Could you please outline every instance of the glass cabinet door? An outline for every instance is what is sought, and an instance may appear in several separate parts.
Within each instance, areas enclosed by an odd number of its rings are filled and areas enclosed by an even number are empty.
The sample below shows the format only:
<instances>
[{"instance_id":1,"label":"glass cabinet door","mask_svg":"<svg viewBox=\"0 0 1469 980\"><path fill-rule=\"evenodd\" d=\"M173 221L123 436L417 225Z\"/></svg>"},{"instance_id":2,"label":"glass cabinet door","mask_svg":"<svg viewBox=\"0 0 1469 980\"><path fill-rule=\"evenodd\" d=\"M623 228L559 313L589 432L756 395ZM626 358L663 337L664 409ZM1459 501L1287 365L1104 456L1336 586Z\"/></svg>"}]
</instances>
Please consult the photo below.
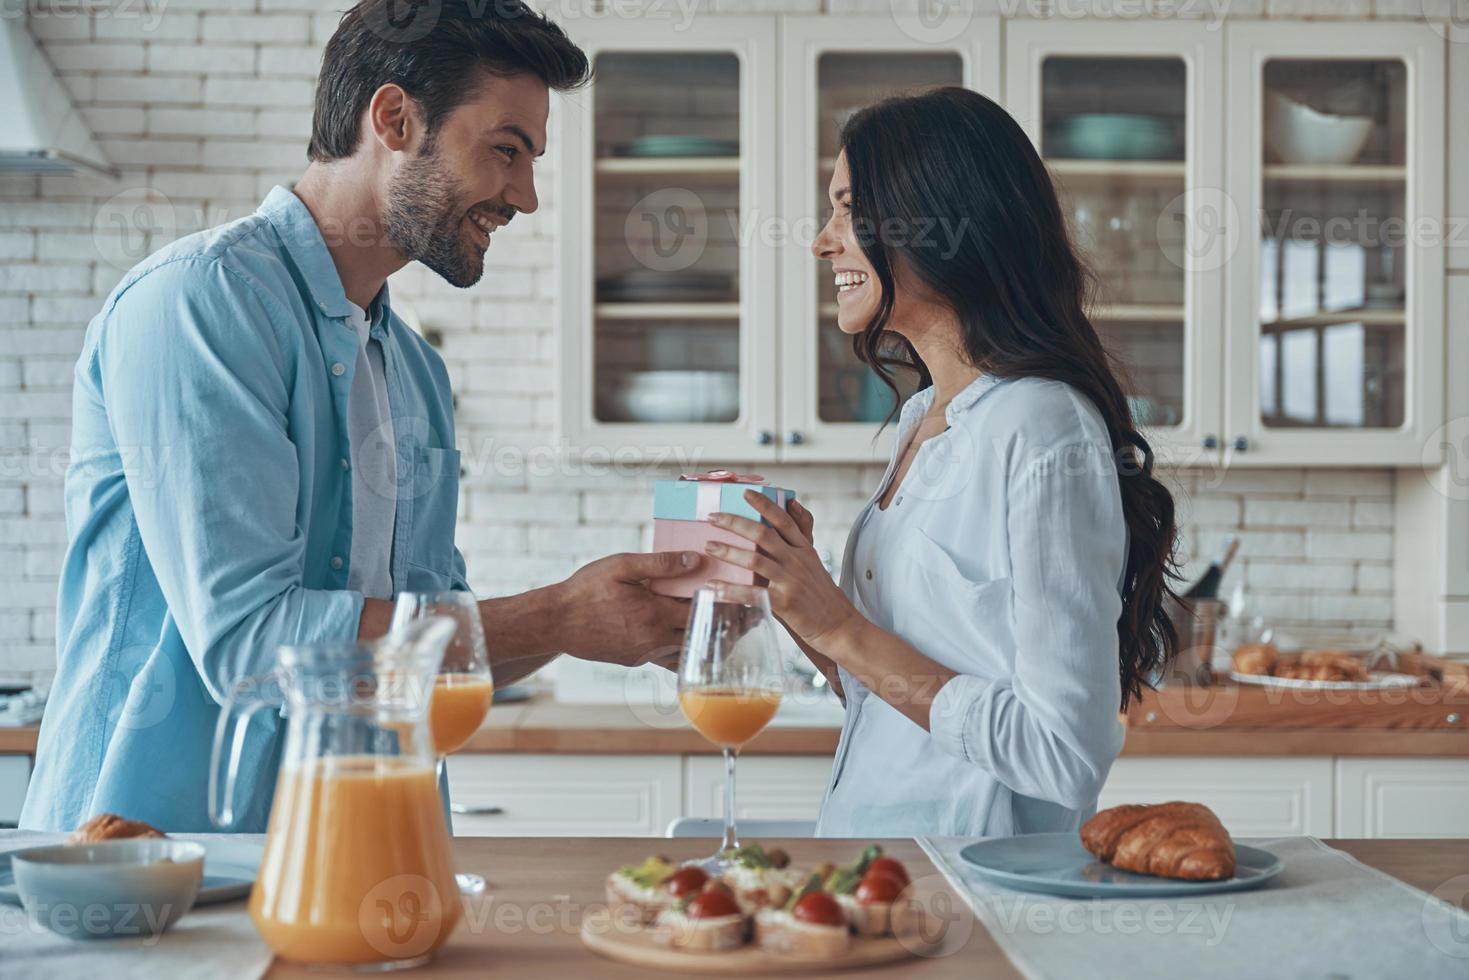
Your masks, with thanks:
<instances>
[{"instance_id":1,"label":"glass cabinet door","mask_svg":"<svg viewBox=\"0 0 1469 980\"><path fill-rule=\"evenodd\" d=\"M1124 24L1016 24L1011 30L1010 108L1031 134L1050 170L1073 240L1096 283L1090 319L1114 360L1134 418L1160 456L1189 463L1218 446L1220 275L1200 245L1215 205L1200 194L1201 188L1220 187L1219 145L1210 128L1219 126L1219 39L1201 25L1150 23L1146 32Z\"/></svg>"},{"instance_id":2,"label":"glass cabinet door","mask_svg":"<svg viewBox=\"0 0 1469 980\"><path fill-rule=\"evenodd\" d=\"M765 59L773 59L773 26L754 22L719 30L717 24L694 25L661 39L651 28L620 39L621 24L598 24L593 49L594 85L567 113L575 116L563 130L581 147L570 166L586 171L567 175L562 224L570 267L565 279L563 364L579 368L563 380L563 421L571 438L612 447L661 445L720 459L768 457L774 453L772 322L773 255L758 242L742 242L741 234L773 206L774 145L760 136L759 118L769 111L770 72L760 73Z\"/></svg>"},{"instance_id":3,"label":"glass cabinet door","mask_svg":"<svg viewBox=\"0 0 1469 980\"><path fill-rule=\"evenodd\" d=\"M1230 385L1233 450L1295 454L1298 445L1340 454L1342 447L1379 445L1416 463L1422 446L1403 433L1434 410L1415 387L1442 370L1437 361L1423 371L1430 332L1426 311L1440 308L1441 278L1424 290L1424 263L1442 262L1424 242L1422 218L1441 214L1431 203L1442 192L1423 185L1422 169L1430 152L1442 162L1441 105L1432 137L1421 124L1422 103L1435 92L1423 78L1435 70L1418 59L1419 42L1397 49L1390 25L1376 25L1342 45L1319 25L1292 31L1245 34L1247 59L1237 61L1250 83L1240 97L1251 113L1235 122L1247 128L1238 171L1248 181L1240 197L1259 220L1241 244L1248 251L1233 271L1238 354L1231 362L1243 375ZM1425 137L1437 142L1436 153L1423 143ZM1392 461L1373 453L1374 464Z\"/></svg>"},{"instance_id":4,"label":"glass cabinet door","mask_svg":"<svg viewBox=\"0 0 1469 980\"><path fill-rule=\"evenodd\" d=\"M780 435L784 459L886 459L888 443L873 440L900 402L855 353L852 338L837 327L836 293L830 266L811 255L812 240L831 214L828 191L838 153L841 128L857 110L888 97L918 94L942 86L961 86L993 91L998 82L998 33L993 20L977 17L966 32L946 46L905 38L889 18L787 18L784 48L786 79L800 80L785 104L782 174L785 194L783 213L795 232L785 244L786 293L783 305L782 409L787 423ZM902 399L913 393L916 380L910 371L897 373ZM895 425L882 434L890 439Z\"/></svg>"}]
</instances>

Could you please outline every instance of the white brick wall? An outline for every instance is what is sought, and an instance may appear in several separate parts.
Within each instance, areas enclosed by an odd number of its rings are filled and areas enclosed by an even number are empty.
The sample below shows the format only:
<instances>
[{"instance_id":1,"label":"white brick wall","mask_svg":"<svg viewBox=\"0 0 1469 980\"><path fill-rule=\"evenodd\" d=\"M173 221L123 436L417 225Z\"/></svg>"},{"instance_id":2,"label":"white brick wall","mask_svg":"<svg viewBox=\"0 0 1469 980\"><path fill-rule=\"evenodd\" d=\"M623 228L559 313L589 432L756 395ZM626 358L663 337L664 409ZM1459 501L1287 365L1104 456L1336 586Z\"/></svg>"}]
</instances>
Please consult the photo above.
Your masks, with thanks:
<instances>
[{"instance_id":1,"label":"white brick wall","mask_svg":"<svg viewBox=\"0 0 1469 980\"><path fill-rule=\"evenodd\" d=\"M304 165L315 64L345 4L321 0L151 0L128 3L35 0L29 21L110 155L126 172L120 186L75 177L0 176L0 527L0 672L47 669L54 661L54 596L66 531L59 507L69 434L70 376L86 322L129 265L176 235L247 214L272 185L292 179ZM641 548L647 544L650 474L554 474L546 471L553 440L556 261L553 147L543 169L541 214L516 222L490 253L491 267L477 288L458 292L417 267L394 277L394 298L412 303L426 325L443 333L443 351L460 393L460 435L469 470L461 497L461 540L474 586L484 594L517 591L555 580L608 550ZM1187 575L1196 575L1225 532L1245 539L1236 581L1244 580L1249 610L1292 622L1380 628L1391 618L1392 481L1383 471L1284 471L1169 474L1178 489ZM818 515L818 545L839 556L847 525L881 472L872 466L770 467L768 476L799 488ZM122 190L163 196L173 224L144 242L94 223L100 206ZM719 0L700 8L725 11L889 12L890 0ZM1230 4L1231 15L1329 15L1341 5L1320 0L1258 0ZM980 8L1038 17L1056 5L1041 0L1007 4L992 0ZM1377 0L1377 16L1411 16L1419 6L1405 0ZM1368 12L1369 0L1355 0L1354 16Z\"/></svg>"}]
</instances>

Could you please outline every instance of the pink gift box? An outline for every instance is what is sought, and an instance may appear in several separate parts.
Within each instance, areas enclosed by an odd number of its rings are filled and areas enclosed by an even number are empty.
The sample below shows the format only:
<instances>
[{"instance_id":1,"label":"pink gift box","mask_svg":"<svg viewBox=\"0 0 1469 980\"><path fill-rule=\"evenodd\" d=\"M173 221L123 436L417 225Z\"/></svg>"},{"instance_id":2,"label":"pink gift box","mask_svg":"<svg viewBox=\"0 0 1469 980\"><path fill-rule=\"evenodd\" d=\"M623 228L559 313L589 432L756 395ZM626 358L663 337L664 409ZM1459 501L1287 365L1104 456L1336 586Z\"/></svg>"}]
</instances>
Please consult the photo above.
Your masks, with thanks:
<instances>
[{"instance_id":1,"label":"pink gift box","mask_svg":"<svg viewBox=\"0 0 1469 980\"><path fill-rule=\"evenodd\" d=\"M703 563L691 572L677 577L650 580L649 589L658 594L688 598L712 579L739 584L765 586L766 580L748 569L705 555L705 545L710 542L721 542L752 552L755 546L745 538L704 521L655 519L652 550L656 552L671 551L689 551L703 556Z\"/></svg>"}]
</instances>

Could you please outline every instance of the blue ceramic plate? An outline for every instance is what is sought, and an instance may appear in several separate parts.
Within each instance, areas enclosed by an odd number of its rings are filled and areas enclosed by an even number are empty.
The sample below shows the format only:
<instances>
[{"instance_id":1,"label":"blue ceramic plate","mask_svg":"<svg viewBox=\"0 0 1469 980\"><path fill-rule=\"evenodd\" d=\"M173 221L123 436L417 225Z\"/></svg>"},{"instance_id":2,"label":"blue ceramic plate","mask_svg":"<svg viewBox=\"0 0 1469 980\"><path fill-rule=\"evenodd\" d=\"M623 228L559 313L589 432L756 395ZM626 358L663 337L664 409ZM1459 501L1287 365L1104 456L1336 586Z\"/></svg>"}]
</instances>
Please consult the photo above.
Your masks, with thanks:
<instances>
[{"instance_id":1,"label":"blue ceramic plate","mask_svg":"<svg viewBox=\"0 0 1469 980\"><path fill-rule=\"evenodd\" d=\"M196 907L239 899L248 895L257 873L262 854L262 845L241 841L201 841L206 849L205 866L200 888L194 903ZM21 902L16 891L9 854L0 854L0 902L19 906Z\"/></svg>"},{"instance_id":2,"label":"blue ceramic plate","mask_svg":"<svg viewBox=\"0 0 1469 980\"><path fill-rule=\"evenodd\" d=\"M1098 860L1081 846L1077 833L1049 833L986 840L966 846L959 854L977 875L991 883L1011 889L1069 897L1102 898L1175 897L1256 889L1281 873L1285 864L1270 852L1235 842L1236 872L1232 878L1215 881L1187 881L1122 871Z\"/></svg>"}]
</instances>

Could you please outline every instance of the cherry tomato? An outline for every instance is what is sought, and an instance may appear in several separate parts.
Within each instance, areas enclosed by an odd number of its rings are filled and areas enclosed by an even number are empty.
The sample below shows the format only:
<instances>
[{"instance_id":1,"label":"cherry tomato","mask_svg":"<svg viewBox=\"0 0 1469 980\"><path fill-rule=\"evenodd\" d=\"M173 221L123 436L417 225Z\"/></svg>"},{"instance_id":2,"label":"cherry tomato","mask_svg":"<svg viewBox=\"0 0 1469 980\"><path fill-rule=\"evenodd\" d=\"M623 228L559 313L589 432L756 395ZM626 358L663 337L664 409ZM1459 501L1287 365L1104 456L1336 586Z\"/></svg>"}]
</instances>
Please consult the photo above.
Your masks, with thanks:
<instances>
[{"instance_id":1,"label":"cherry tomato","mask_svg":"<svg viewBox=\"0 0 1469 980\"><path fill-rule=\"evenodd\" d=\"M666 888L671 895L679 897L696 892L703 888L708 879L708 875L701 869L696 867L685 867L674 873L666 882Z\"/></svg>"},{"instance_id":2,"label":"cherry tomato","mask_svg":"<svg viewBox=\"0 0 1469 980\"><path fill-rule=\"evenodd\" d=\"M692 919L715 918L739 914L741 910L733 898L723 891L713 890L702 892L693 898L685 908L685 914Z\"/></svg>"},{"instance_id":3,"label":"cherry tomato","mask_svg":"<svg viewBox=\"0 0 1469 980\"><path fill-rule=\"evenodd\" d=\"M869 876L875 873L879 873L890 876L898 880L901 884L906 885L910 883L910 878L904 866L897 860L887 857L879 857L870 862L864 876Z\"/></svg>"},{"instance_id":4,"label":"cherry tomato","mask_svg":"<svg viewBox=\"0 0 1469 980\"><path fill-rule=\"evenodd\" d=\"M846 924L846 917L839 904L828 894L819 891L806 894L796 904L792 911L792 915L796 920L812 924L832 926L841 926Z\"/></svg>"},{"instance_id":5,"label":"cherry tomato","mask_svg":"<svg viewBox=\"0 0 1469 980\"><path fill-rule=\"evenodd\" d=\"M890 874L869 872L856 887L855 896L859 904L892 903L897 899L905 886Z\"/></svg>"}]
</instances>

